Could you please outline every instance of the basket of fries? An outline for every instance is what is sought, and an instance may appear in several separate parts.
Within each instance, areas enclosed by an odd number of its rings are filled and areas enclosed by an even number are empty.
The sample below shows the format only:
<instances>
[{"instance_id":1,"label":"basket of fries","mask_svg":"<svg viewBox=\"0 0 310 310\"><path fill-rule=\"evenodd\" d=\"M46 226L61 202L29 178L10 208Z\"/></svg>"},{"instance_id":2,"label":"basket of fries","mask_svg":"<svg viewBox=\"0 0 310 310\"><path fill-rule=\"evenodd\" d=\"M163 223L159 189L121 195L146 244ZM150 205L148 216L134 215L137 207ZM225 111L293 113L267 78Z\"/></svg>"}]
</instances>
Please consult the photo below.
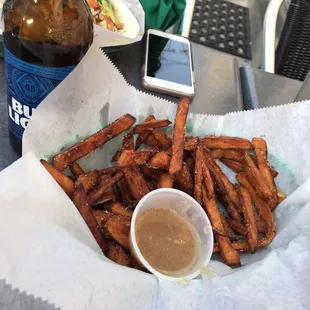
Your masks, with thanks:
<instances>
[{"instance_id":1,"label":"basket of fries","mask_svg":"<svg viewBox=\"0 0 310 310\"><path fill-rule=\"evenodd\" d=\"M25 132L23 143L24 158L29 158L29 151L36 156L36 169L24 169L31 175L38 171L46 177L52 195L47 197L51 202L33 208L35 216L29 215L26 222L15 213L14 219L18 224L13 230L28 236L26 224L38 229L30 238L32 242L20 255L28 255L26 260L12 260L12 270L24 270L24 279L29 279L30 273L36 280L31 282L32 292L45 295L57 304L75 308L76 304L86 306L93 299L90 309L104 305L120 309L137 306L143 309L160 307L164 304L173 309L180 305L185 309L224 306L233 301L241 309L248 309L249 299L258 310L263 305L275 303L281 308L298 305L299 299L286 299L286 291L296 289L306 299L305 287L310 283L305 277L309 248L309 233L307 221L310 208L304 195L292 195L310 176L310 166L307 156L310 146L306 129L310 129L308 119L302 116L309 114L309 104L305 102L274 108L228 114L224 116L201 115L190 113L190 101L184 97L177 105L138 91L127 83L113 65L98 49L92 47L75 71L48 96L36 110ZM174 283L159 282L140 265L130 251L129 237L132 218L137 205L145 195L159 188L175 188L189 195L198 202L211 222L214 238L213 254L210 263L200 269L201 277L190 281L185 277ZM46 253L48 248L56 249L50 257L37 255L36 263L31 262L31 253ZM27 191L22 202L28 209L29 200L35 201L31 191ZM48 191L42 183L43 202ZM83 281L83 294L75 293ZM60 278L64 286L57 286ZM9 274L8 281L16 279ZM281 286L274 285L281 280ZM25 184L26 190L31 184ZM265 293L272 289L272 294Z\"/></svg>"}]
</instances>

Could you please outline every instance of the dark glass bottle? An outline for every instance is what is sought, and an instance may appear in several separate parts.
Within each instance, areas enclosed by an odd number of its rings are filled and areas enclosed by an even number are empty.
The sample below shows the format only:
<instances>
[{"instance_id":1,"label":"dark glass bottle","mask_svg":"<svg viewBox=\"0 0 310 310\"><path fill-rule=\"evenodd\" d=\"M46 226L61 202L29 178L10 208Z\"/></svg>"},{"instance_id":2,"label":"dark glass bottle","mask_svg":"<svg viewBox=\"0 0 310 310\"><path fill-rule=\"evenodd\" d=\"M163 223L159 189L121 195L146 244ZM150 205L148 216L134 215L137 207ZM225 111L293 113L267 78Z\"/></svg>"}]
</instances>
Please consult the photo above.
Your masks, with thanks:
<instances>
[{"instance_id":1,"label":"dark glass bottle","mask_svg":"<svg viewBox=\"0 0 310 310\"><path fill-rule=\"evenodd\" d=\"M93 39L93 21L87 3L83 0L6 0L3 7L4 32L3 32L6 75L8 85L7 90L9 125L9 131L11 143L16 151L21 155L21 143L24 130L28 123L33 111L48 94L70 73L83 57L92 43Z\"/></svg>"}]
</instances>

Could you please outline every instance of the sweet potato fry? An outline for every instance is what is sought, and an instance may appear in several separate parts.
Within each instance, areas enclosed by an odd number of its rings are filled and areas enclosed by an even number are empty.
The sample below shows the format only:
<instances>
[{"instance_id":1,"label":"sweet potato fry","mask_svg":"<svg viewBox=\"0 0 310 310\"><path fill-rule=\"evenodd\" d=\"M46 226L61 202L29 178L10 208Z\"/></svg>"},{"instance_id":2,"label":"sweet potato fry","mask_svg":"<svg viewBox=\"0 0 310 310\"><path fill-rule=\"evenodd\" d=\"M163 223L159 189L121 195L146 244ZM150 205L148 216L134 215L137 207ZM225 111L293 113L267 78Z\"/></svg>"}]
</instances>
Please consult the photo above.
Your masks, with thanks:
<instances>
[{"instance_id":1,"label":"sweet potato fry","mask_svg":"<svg viewBox=\"0 0 310 310\"><path fill-rule=\"evenodd\" d=\"M226 166L232 170L237 173L242 172L244 171L244 167L242 163L234 160L226 159L222 158L224 159L221 159L221 163L222 161Z\"/></svg>"},{"instance_id":2,"label":"sweet potato fry","mask_svg":"<svg viewBox=\"0 0 310 310\"><path fill-rule=\"evenodd\" d=\"M245 158L245 170L250 181L253 186L261 198L266 200L268 201L271 197L272 199L272 193L267 183L262 174L256 166L253 160L249 154L245 153L244 160Z\"/></svg>"},{"instance_id":3,"label":"sweet potato fry","mask_svg":"<svg viewBox=\"0 0 310 310\"><path fill-rule=\"evenodd\" d=\"M99 227L103 228L106 222L113 214L104 210L92 210L94 216L98 223Z\"/></svg>"},{"instance_id":4,"label":"sweet potato fry","mask_svg":"<svg viewBox=\"0 0 310 310\"><path fill-rule=\"evenodd\" d=\"M147 163L156 153L156 151L152 150L143 150L135 151L123 150L116 164L120 167L130 166L137 165L143 165Z\"/></svg>"},{"instance_id":5,"label":"sweet potato fry","mask_svg":"<svg viewBox=\"0 0 310 310\"><path fill-rule=\"evenodd\" d=\"M199 138L197 137L185 137L185 141L184 148L186 151L191 151L195 150L198 144L199 140Z\"/></svg>"},{"instance_id":6,"label":"sweet potato fry","mask_svg":"<svg viewBox=\"0 0 310 310\"><path fill-rule=\"evenodd\" d=\"M237 192L234 186L229 180L215 161L208 153L206 150L204 153L207 161L208 162L210 171L213 179L219 191L220 190L223 196L223 192L221 189L221 184L223 184L225 191L233 204L236 210L240 210L240 200Z\"/></svg>"},{"instance_id":7,"label":"sweet potato fry","mask_svg":"<svg viewBox=\"0 0 310 310\"><path fill-rule=\"evenodd\" d=\"M110 240L109 239L107 243L108 245L107 257L109 258L116 263L123 266L129 266L129 254L120 246L114 242Z\"/></svg>"},{"instance_id":8,"label":"sweet potato fry","mask_svg":"<svg viewBox=\"0 0 310 310\"><path fill-rule=\"evenodd\" d=\"M75 178L78 178L78 176L85 174L84 170L82 169L78 163L79 162L73 162L69 167L71 171L71 172Z\"/></svg>"},{"instance_id":9,"label":"sweet potato fry","mask_svg":"<svg viewBox=\"0 0 310 310\"><path fill-rule=\"evenodd\" d=\"M129 189L129 187L125 178L124 178L117 182L117 187L122 200L123 201L127 202L133 200L133 198Z\"/></svg>"},{"instance_id":10,"label":"sweet potato fry","mask_svg":"<svg viewBox=\"0 0 310 310\"><path fill-rule=\"evenodd\" d=\"M134 198L134 199L139 200L143 198L150 191L144 178L140 171L138 166L132 166L130 167L123 167L122 170L124 174L124 176L130 189L131 193Z\"/></svg>"},{"instance_id":11,"label":"sweet potato fry","mask_svg":"<svg viewBox=\"0 0 310 310\"><path fill-rule=\"evenodd\" d=\"M256 219L256 224L258 233L262 234L266 234L267 230L267 226L265 221L263 220L259 220L257 221Z\"/></svg>"},{"instance_id":12,"label":"sweet potato fry","mask_svg":"<svg viewBox=\"0 0 310 310\"><path fill-rule=\"evenodd\" d=\"M210 165L209 168L210 169L210 173L215 184L215 189L217 193L218 197L223 203L226 210L231 217L232 218L237 220L241 222L242 218L240 214L240 205L238 205L238 210L235 206L232 201L224 184L221 178L217 174L215 169L213 169L213 165Z\"/></svg>"},{"instance_id":13,"label":"sweet potato fry","mask_svg":"<svg viewBox=\"0 0 310 310\"><path fill-rule=\"evenodd\" d=\"M112 214L117 214L129 217L132 217L133 211L129 209L124 207L120 202L113 202L108 204L107 203L106 210L108 211L114 213Z\"/></svg>"},{"instance_id":14,"label":"sweet potato fry","mask_svg":"<svg viewBox=\"0 0 310 310\"><path fill-rule=\"evenodd\" d=\"M195 161L193 157L191 156L189 156L186 160L187 165L192 175L193 173L194 175L195 165Z\"/></svg>"},{"instance_id":15,"label":"sweet potato fry","mask_svg":"<svg viewBox=\"0 0 310 310\"><path fill-rule=\"evenodd\" d=\"M231 137L219 136L209 136L202 139L201 138L201 142L208 148L221 149L234 149L247 150L251 150L254 148L253 147L250 141L246 139L242 138Z\"/></svg>"},{"instance_id":16,"label":"sweet potato fry","mask_svg":"<svg viewBox=\"0 0 310 310\"><path fill-rule=\"evenodd\" d=\"M168 135L168 134L163 131L159 130L153 130L153 132L151 133L158 142L159 144L159 149L164 151L169 149L170 148L172 144L172 140Z\"/></svg>"},{"instance_id":17,"label":"sweet potato fry","mask_svg":"<svg viewBox=\"0 0 310 310\"><path fill-rule=\"evenodd\" d=\"M219 246L220 252L223 258L228 265L233 266L240 266L240 258L238 252L233 248L231 243L229 239L226 235L227 234L224 229L222 221L220 212L217 207L216 202L214 196L212 199L208 199L205 186L203 184L202 191L203 200L204 204L203 205L207 213L212 225L220 234L215 233L215 238Z\"/></svg>"},{"instance_id":18,"label":"sweet potato fry","mask_svg":"<svg viewBox=\"0 0 310 310\"><path fill-rule=\"evenodd\" d=\"M127 133L123 136L122 143L122 147L116 152L112 158L113 161L117 162L119 159L123 151L127 150L130 151L134 151L135 148L134 143L134 138L133 131Z\"/></svg>"},{"instance_id":19,"label":"sweet potato fry","mask_svg":"<svg viewBox=\"0 0 310 310\"><path fill-rule=\"evenodd\" d=\"M141 167L141 170L145 177L150 178L154 180L158 180L160 176L164 171L160 169L155 169L151 168L146 165L145 165Z\"/></svg>"},{"instance_id":20,"label":"sweet potato fry","mask_svg":"<svg viewBox=\"0 0 310 310\"><path fill-rule=\"evenodd\" d=\"M120 245L127 249L129 249L129 234L130 230L131 218L126 216L118 215L114 215L110 217L109 217L104 226L105 229L108 233L111 238Z\"/></svg>"},{"instance_id":21,"label":"sweet potato fry","mask_svg":"<svg viewBox=\"0 0 310 310\"><path fill-rule=\"evenodd\" d=\"M69 197L73 197L72 196L74 192L74 183L70 178L66 176L62 173L57 170L45 160L41 159L40 161L41 163L54 179L61 187Z\"/></svg>"},{"instance_id":22,"label":"sweet potato fry","mask_svg":"<svg viewBox=\"0 0 310 310\"><path fill-rule=\"evenodd\" d=\"M146 130L144 131L138 135L138 137L136 141L136 145L135 147L136 151L144 142L145 144L145 142L147 138L151 133L153 131L149 130ZM155 119L154 115L151 115L147 117L144 121L144 122L148 122L154 120L155 120Z\"/></svg>"},{"instance_id":23,"label":"sweet potato fry","mask_svg":"<svg viewBox=\"0 0 310 310\"><path fill-rule=\"evenodd\" d=\"M145 140L144 144L151 147L153 149L159 150L161 149L161 145L160 143L155 137L152 133L152 131L150 131L150 133L146 139Z\"/></svg>"},{"instance_id":24,"label":"sweet potato fry","mask_svg":"<svg viewBox=\"0 0 310 310\"><path fill-rule=\"evenodd\" d=\"M203 156L204 156L202 147L201 146L197 146L195 153L195 174L194 183L194 197L197 202L201 205L202 205L202 187L203 167Z\"/></svg>"},{"instance_id":25,"label":"sweet potato fry","mask_svg":"<svg viewBox=\"0 0 310 310\"><path fill-rule=\"evenodd\" d=\"M158 120L154 119L156 120L151 120L147 122L142 123L135 126L134 130L134 134L141 134L143 131L151 129L155 129L169 126L172 123L168 120Z\"/></svg>"},{"instance_id":26,"label":"sweet potato fry","mask_svg":"<svg viewBox=\"0 0 310 310\"><path fill-rule=\"evenodd\" d=\"M240 235L245 236L247 232L247 229L245 225L238 221L234 219L231 219L227 218L227 221L232 229L233 229L233 231Z\"/></svg>"},{"instance_id":27,"label":"sweet potato fry","mask_svg":"<svg viewBox=\"0 0 310 310\"><path fill-rule=\"evenodd\" d=\"M273 211L277 205L278 204L278 200L277 189L267 158L267 145L264 139L260 138L253 138L252 141L256 155L258 168L261 173L266 181L271 191L272 195L272 196L269 201L269 206L271 207L271 211Z\"/></svg>"},{"instance_id":28,"label":"sweet potato fry","mask_svg":"<svg viewBox=\"0 0 310 310\"><path fill-rule=\"evenodd\" d=\"M204 155L203 159L202 168L202 173L203 181L206 187L207 195L208 199L211 199L214 194L214 185L209 169L209 164L207 159Z\"/></svg>"},{"instance_id":29,"label":"sweet potato fry","mask_svg":"<svg viewBox=\"0 0 310 310\"><path fill-rule=\"evenodd\" d=\"M75 189L73 200L75 205L86 223L97 242L99 246L104 253L106 253L108 249L107 246L106 242L96 219L89 204L88 203L88 199L85 191L82 184L79 184Z\"/></svg>"},{"instance_id":30,"label":"sweet potato fry","mask_svg":"<svg viewBox=\"0 0 310 310\"><path fill-rule=\"evenodd\" d=\"M228 221L228 218L225 216L221 214L222 225L223 225L224 230L229 238L230 238L235 235L235 233L230 225Z\"/></svg>"},{"instance_id":31,"label":"sweet potato fry","mask_svg":"<svg viewBox=\"0 0 310 310\"><path fill-rule=\"evenodd\" d=\"M99 182L99 187L92 190L88 193L89 201L90 205L92 205L96 204L96 203L102 195L104 195L106 191L110 188L122 178L123 178L123 174L122 172L118 172L116 175L107 179L103 182Z\"/></svg>"},{"instance_id":32,"label":"sweet potato fry","mask_svg":"<svg viewBox=\"0 0 310 310\"><path fill-rule=\"evenodd\" d=\"M89 137L70 147L65 151L58 154L53 158L53 165L58 171L62 171L69 165L86 155L92 152L96 149L104 145L108 141L122 132L127 130L133 125L136 120L134 117L129 114L124 115L106 127L100 130L96 133Z\"/></svg>"},{"instance_id":33,"label":"sweet potato fry","mask_svg":"<svg viewBox=\"0 0 310 310\"><path fill-rule=\"evenodd\" d=\"M252 253L256 251L257 247L258 237L258 233L256 225L256 221L254 215L254 211L250 194L247 189L241 186L239 188L240 201L242 206L244 218L245 218L245 223L247 230L246 236Z\"/></svg>"},{"instance_id":34,"label":"sweet potato fry","mask_svg":"<svg viewBox=\"0 0 310 310\"><path fill-rule=\"evenodd\" d=\"M174 127L173 131L172 154L169 170L170 175L174 175L182 169L183 162L183 158L185 139L185 128L188 111L190 102L188 98L182 98L179 103L176 114Z\"/></svg>"},{"instance_id":35,"label":"sweet potato fry","mask_svg":"<svg viewBox=\"0 0 310 310\"><path fill-rule=\"evenodd\" d=\"M158 180L158 184L157 188L172 188L173 186L174 181L172 177L168 174L170 173L162 173L159 178Z\"/></svg>"},{"instance_id":36,"label":"sweet potato fry","mask_svg":"<svg viewBox=\"0 0 310 310\"><path fill-rule=\"evenodd\" d=\"M175 178L175 182L179 189L185 192L190 195L194 194L193 193L193 180L190 172L188 167L186 163L183 163L182 169L177 173Z\"/></svg>"},{"instance_id":37,"label":"sweet potato fry","mask_svg":"<svg viewBox=\"0 0 310 310\"><path fill-rule=\"evenodd\" d=\"M237 179L240 184L248 190L251 196L253 202L262 220L265 222L266 226L266 233L264 238L258 240L258 246L261 247L266 246L271 243L271 242L274 238L276 234L276 229L275 222L269 207L266 202L261 199L258 195L255 190L252 186L245 173L240 173L237 175Z\"/></svg>"},{"instance_id":38,"label":"sweet potato fry","mask_svg":"<svg viewBox=\"0 0 310 310\"><path fill-rule=\"evenodd\" d=\"M243 162L244 158L244 151L239 150L225 149L212 149L210 150L211 156L212 158L217 159L224 159L231 160L239 162Z\"/></svg>"},{"instance_id":39,"label":"sweet potato fry","mask_svg":"<svg viewBox=\"0 0 310 310\"><path fill-rule=\"evenodd\" d=\"M120 167L114 166L112 167L110 167L99 170L98 172L100 176L105 175L111 175L113 174L121 171Z\"/></svg>"},{"instance_id":40,"label":"sweet potato fry","mask_svg":"<svg viewBox=\"0 0 310 310\"><path fill-rule=\"evenodd\" d=\"M86 192L88 192L97 186L98 182L99 172L95 170L86 174L80 175L77 179L75 185L76 186L82 183L84 188Z\"/></svg>"},{"instance_id":41,"label":"sweet potato fry","mask_svg":"<svg viewBox=\"0 0 310 310\"><path fill-rule=\"evenodd\" d=\"M159 152L152 157L147 164L147 165L149 168L160 169L164 169L168 170L169 168L171 156L166 152L164 151L160 151L162 152Z\"/></svg>"}]
</instances>

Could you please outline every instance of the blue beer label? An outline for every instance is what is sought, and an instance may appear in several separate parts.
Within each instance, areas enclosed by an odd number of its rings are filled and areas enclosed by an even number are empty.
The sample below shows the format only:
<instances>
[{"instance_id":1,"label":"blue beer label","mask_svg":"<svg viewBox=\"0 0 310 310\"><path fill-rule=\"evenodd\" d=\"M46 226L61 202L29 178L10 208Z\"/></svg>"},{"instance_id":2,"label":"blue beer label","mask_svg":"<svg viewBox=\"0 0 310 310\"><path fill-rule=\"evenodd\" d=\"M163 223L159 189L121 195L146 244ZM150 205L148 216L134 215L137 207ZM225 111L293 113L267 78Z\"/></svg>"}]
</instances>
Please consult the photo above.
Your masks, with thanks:
<instances>
[{"instance_id":1,"label":"blue beer label","mask_svg":"<svg viewBox=\"0 0 310 310\"><path fill-rule=\"evenodd\" d=\"M5 67L5 71L8 87L7 92L9 123L9 129L16 138L21 141L23 133L29 121L33 111L48 94L75 68L75 66L61 67L46 67L28 63L16 57L4 46Z\"/></svg>"}]
</instances>

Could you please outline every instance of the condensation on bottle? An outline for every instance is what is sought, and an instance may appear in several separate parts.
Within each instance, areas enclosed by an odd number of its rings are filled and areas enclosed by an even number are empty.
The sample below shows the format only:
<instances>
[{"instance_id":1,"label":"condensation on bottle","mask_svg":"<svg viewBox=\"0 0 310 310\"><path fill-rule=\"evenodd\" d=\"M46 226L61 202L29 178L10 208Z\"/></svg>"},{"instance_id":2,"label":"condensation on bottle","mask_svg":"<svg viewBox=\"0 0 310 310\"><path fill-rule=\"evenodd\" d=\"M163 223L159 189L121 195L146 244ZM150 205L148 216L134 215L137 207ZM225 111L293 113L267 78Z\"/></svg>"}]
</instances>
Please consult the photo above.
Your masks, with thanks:
<instances>
[{"instance_id":1,"label":"condensation on bottle","mask_svg":"<svg viewBox=\"0 0 310 310\"><path fill-rule=\"evenodd\" d=\"M6 0L3 7L3 14L4 28L3 33L5 65L5 70L7 81L7 92L10 142L16 151L21 155L21 144L23 133L34 110L47 95L69 74L85 55L93 40L93 23L89 8L85 0Z\"/></svg>"}]
</instances>

